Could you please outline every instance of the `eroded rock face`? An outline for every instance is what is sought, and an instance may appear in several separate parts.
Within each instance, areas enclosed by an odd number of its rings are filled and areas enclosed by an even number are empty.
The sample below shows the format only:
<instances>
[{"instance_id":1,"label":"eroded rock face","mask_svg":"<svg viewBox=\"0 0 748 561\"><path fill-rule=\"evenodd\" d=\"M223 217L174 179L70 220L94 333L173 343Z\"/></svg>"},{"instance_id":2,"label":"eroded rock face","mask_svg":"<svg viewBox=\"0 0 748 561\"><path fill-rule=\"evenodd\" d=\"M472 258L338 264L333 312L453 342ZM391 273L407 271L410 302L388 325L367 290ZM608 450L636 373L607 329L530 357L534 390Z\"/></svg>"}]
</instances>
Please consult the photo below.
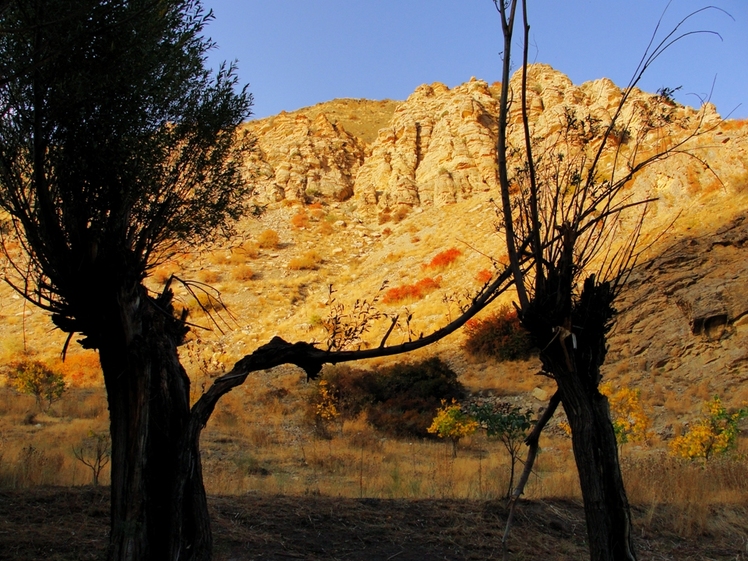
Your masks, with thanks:
<instances>
[{"instance_id":1,"label":"eroded rock face","mask_svg":"<svg viewBox=\"0 0 748 561\"><path fill-rule=\"evenodd\" d=\"M451 89L442 84L422 85L396 109L389 124L381 129L372 146L328 120L321 105L312 121L301 112L282 115L248 124L258 141L258 151L248 164L257 186L257 196L265 201L325 199L344 200L354 195L371 210L386 211L405 206L447 205L481 192L498 192L496 145L499 87L475 79ZM627 159L633 156L637 163L661 150L671 149L677 153L666 161L646 167L628 187L636 198L653 198L652 211L664 216L676 207L692 206L697 198L728 196L743 190L748 180L748 123L723 122L709 104L699 111L678 105L662 97L633 89L602 156L600 168L604 173L616 166L619 176L626 171ZM582 135L593 129L602 134L614 116L624 92L607 78L575 86L566 76L546 65L539 64L529 67L527 97L531 135L536 139L538 154L560 140L571 118L581 123ZM525 147L520 104L512 103L509 115L510 172L522 164L512 160L512 150ZM519 99L521 76L518 72L509 83L514 99Z\"/></svg>"},{"instance_id":2,"label":"eroded rock face","mask_svg":"<svg viewBox=\"0 0 748 561\"><path fill-rule=\"evenodd\" d=\"M640 376L664 374L691 382L710 378L716 387L729 388L748 380L748 242L748 215L742 213L725 226L697 236L683 237L657 257L634 271L617 305L619 312L616 325L609 340L611 351L606 362L614 369L616 363L635 361L640 371Z\"/></svg>"},{"instance_id":3,"label":"eroded rock face","mask_svg":"<svg viewBox=\"0 0 748 561\"><path fill-rule=\"evenodd\" d=\"M389 126L381 130L369 156L359 170L354 189L358 197L382 211L401 205L445 205L484 191L498 192L496 157L499 85L474 79L452 89L438 83L419 87L396 111ZM645 154L672 148L692 148L697 144L703 146L713 141L720 118L709 104L700 111L678 105L663 98L633 89L602 157L601 170L618 166L624 171L626 156L637 155L639 163ZM613 119L624 92L606 78L575 86L566 76L546 65L537 64L528 69L527 103L531 132L540 153L559 140L572 118L583 124L585 131L596 130L600 136ZM665 183L671 192L681 191L692 197L696 183L714 184L714 177L703 182L707 167L697 160L685 158L670 172L657 164L631 186L639 196L648 197ZM513 103L510 109L508 135L510 171L522 163L512 155L512 149L524 150L524 136L520 103ZM716 160L733 167L738 177L746 178L744 133L742 153L733 146L724 151L716 141L711 149ZM508 85L515 100L520 97L521 75L517 72ZM702 132L688 140L697 128ZM687 145L680 147L679 143L687 140Z\"/></svg>"},{"instance_id":4,"label":"eroded rock face","mask_svg":"<svg viewBox=\"0 0 748 561\"><path fill-rule=\"evenodd\" d=\"M285 199L304 201L319 197L340 201L352 197L355 176L366 154L366 146L364 142L349 134L340 126L334 125L322 113L312 120L301 114L281 114L275 117L250 124L250 129L257 139L257 149L251 161L247 164L255 186L255 196L262 201L269 202Z\"/></svg>"},{"instance_id":5,"label":"eroded rock face","mask_svg":"<svg viewBox=\"0 0 748 561\"><path fill-rule=\"evenodd\" d=\"M498 187L496 167L496 117L499 105L485 81L473 80L451 90L439 83L419 87L395 112L391 125L381 130L372 148L372 153L359 171L355 185L356 194L383 211L399 205L449 204L474 192L491 190Z\"/></svg>"}]
</instances>

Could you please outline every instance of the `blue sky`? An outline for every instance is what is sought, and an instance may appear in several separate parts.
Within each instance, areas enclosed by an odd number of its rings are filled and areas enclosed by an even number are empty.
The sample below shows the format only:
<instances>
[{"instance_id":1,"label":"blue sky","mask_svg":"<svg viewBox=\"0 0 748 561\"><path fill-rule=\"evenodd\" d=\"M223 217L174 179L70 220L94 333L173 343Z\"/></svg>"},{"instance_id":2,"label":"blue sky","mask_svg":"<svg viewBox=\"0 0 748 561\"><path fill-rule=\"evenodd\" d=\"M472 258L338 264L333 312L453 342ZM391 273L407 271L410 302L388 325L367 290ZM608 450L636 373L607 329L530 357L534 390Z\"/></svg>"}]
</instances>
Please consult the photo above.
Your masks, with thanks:
<instances>
[{"instance_id":1,"label":"blue sky","mask_svg":"<svg viewBox=\"0 0 748 561\"><path fill-rule=\"evenodd\" d=\"M238 60L241 83L248 83L255 100L254 116L259 118L341 97L404 100L419 84L437 82L453 87L475 77L491 82L500 79L501 23L491 0L203 0L204 7L213 10L216 18L205 31L219 46L211 53L209 63L215 67L221 61ZM606 76L621 86L626 85L645 50L667 0L530 0L531 60L547 63L570 76L574 84ZM675 95L679 102L697 107L713 88L712 101L723 116L748 118L748 0L672 0L661 25L660 38L689 13L710 4L729 12L732 18L714 9L703 12L683 27L683 31L710 30L720 34L693 35L673 46L649 70L639 87L652 92L663 86L683 88Z\"/></svg>"}]
</instances>

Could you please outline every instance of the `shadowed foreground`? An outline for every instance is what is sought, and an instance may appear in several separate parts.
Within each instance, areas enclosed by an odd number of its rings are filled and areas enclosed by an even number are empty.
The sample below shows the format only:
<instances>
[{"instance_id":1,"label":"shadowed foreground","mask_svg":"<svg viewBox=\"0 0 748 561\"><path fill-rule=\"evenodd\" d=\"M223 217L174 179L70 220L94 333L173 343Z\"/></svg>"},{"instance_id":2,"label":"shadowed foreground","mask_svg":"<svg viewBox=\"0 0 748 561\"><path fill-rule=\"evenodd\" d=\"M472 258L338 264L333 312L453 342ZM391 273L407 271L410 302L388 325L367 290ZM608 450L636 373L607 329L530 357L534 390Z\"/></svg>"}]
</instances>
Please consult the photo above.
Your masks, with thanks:
<instances>
[{"instance_id":1,"label":"shadowed foreground","mask_svg":"<svg viewBox=\"0 0 748 561\"><path fill-rule=\"evenodd\" d=\"M455 500L397 500L247 495L212 497L210 503L215 535L215 559L219 561L304 559L309 560L388 560L407 561L496 559L501 557L500 543L505 515L504 502ZM107 541L109 508L109 490L87 487L37 489L0 492L0 559L62 561L104 559ZM542 559L564 561L588 559L582 505L563 501L523 502L518 512L511 538L510 560ZM643 529L645 519L650 530L669 526L664 518L678 515L664 511L654 515L636 510L637 546L640 559L677 560L746 560L745 528L725 529L720 535L698 535L685 539L661 529L654 533ZM745 517L744 509L733 509L735 518Z\"/></svg>"}]
</instances>

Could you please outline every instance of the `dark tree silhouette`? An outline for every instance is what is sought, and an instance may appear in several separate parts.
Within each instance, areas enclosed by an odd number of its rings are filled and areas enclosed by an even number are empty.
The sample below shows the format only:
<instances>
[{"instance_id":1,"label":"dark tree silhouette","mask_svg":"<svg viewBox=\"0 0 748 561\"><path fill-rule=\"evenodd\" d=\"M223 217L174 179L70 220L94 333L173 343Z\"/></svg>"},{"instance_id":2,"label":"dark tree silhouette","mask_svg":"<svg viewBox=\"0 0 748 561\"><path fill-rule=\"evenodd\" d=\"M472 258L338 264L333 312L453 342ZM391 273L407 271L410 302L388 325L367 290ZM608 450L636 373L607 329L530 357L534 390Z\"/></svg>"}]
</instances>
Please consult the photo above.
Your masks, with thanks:
<instances>
[{"instance_id":1,"label":"dark tree silhouette","mask_svg":"<svg viewBox=\"0 0 748 561\"><path fill-rule=\"evenodd\" d=\"M175 352L187 331L184 314L176 317L168 284L160 295L149 294L142 283L148 272L184 244L203 243L226 231L231 220L241 214L248 189L240 173L241 160L251 146L236 128L248 116L251 98L245 91L235 91L236 81L231 66L212 74L203 65L210 43L201 33L209 17L195 0L10 0L0 9L0 51L2 55L0 90L0 204L5 211L4 238L20 242L23 252L5 251L11 265L7 278L24 297L51 313L54 324L64 332L81 334L80 344L99 351L108 398L112 443L111 559L168 559L170 549L177 552L171 557L199 557L211 546L199 463L187 478L182 508L173 510L178 441L189 419L189 382ZM184 529L172 540L175 529Z\"/></svg>"},{"instance_id":2,"label":"dark tree silhouette","mask_svg":"<svg viewBox=\"0 0 748 561\"><path fill-rule=\"evenodd\" d=\"M391 323L378 348L350 352L350 335L368 329L368 319L347 317L342 308L336 308L336 330L325 352L308 343L288 343L277 337L238 362L190 408L190 382L176 354L189 329L185 312L175 310L170 279L159 294L150 293L142 283L151 270L189 244L205 244L231 232L232 221L241 215L249 189L240 167L252 144L238 126L248 116L252 97L237 87L233 66L224 67L214 75L205 68L205 56L212 43L202 35L209 18L198 0L6 0L0 3L0 205L5 213L2 231L7 281L30 302L49 312L55 325L71 337L79 333L79 344L98 351L107 393L111 439L111 526L109 560L202 560L211 558L212 540L200 462L199 437L218 400L253 372L286 363L296 364L315 377L323 364L394 354L420 348L456 330L508 286L509 274L498 274L469 304L461 317L436 332L399 346L385 345L397 319Z\"/></svg>"},{"instance_id":3,"label":"dark tree silhouette","mask_svg":"<svg viewBox=\"0 0 748 561\"><path fill-rule=\"evenodd\" d=\"M560 402L564 407L572 432L572 442L585 508L591 559L595 561L627 561L635 559L629 505L620 471L617 444L606 397L598 391L607 348L607 336L616 315L614 302L641 253L640 237L647 204L652 201L634 199L627 187L639 171L676 153L688 153L688 143L701 132L699 121L670 145L643 148L648 132L665 124L672 105L664 96L654 96L650 104L633 108L624 116L630 95L646 69L667 48L684 37L700 32L678 30L693 14L688 16L660 41L654 38L612 116L603 122L568 107L556 131L537 139L528 116L528 25L526 0L493 0L500 14L504 43L498 139L498 169L500 182L502 221L522 325L531 333L546 375L554 379L558 388L547 410L528 439L531 449L523 476L513 495L513 504L521 494L536 452L539 433ZM512 87L509 74L516 27L520 28L523 42L521 80ZM509 122L509 111L512 104L519 105L520 122Z\"/></svg>"}]
</instances>

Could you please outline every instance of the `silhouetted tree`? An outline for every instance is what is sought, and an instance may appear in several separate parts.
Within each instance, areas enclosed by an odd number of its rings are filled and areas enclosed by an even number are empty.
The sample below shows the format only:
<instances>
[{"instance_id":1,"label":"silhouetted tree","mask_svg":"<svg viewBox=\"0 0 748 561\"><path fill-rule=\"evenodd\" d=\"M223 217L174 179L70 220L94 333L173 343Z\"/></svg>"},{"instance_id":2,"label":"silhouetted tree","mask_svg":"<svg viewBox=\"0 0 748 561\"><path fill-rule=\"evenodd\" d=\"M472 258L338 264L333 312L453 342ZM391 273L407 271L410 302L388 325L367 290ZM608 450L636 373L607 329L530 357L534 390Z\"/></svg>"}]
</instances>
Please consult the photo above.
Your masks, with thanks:
<instances>
[{"instance_id":1,"label":"silhouetted tree","mask_svg":"<svg viewBox=\"0 0 748 561\"><path fill-rule=\"evenodd\" d=\"M232 66L213 74L204 68L205 56L212 43L201 35L209 17L194 0L11 0L0 9L2 73L0 84L0 204L5 212L5 239L19 240L24 251L16 253L3 244L12 268L7 278L22 295L51 314L54 324L68 334L80 333L82 346L99 351L108 398L112 443L112 476L111 559L199 558L211 545L199 460L186 477L179 502L176 497L177 444L189 418L189 381L175 352L187 332L184 314L176 317L168 284L160 295L150 294L142 284L149 271L186 244L206 242L227 231L230 221L241 214L247 189L239 168L250 145L236 128L249 114L251 98L245 91L238 91Z\"/></svg>"},{"instance_id":2,"label":"silhouetted tree","mask_svg":"<svg viewBox=\"0 0 748 561\"><path fill-rule=\"evenodd\" d=\"M199 437L218 400L252 372L291 362L316 377L323 363L394 354L422 347L457 329L508 286L509 274L500 274L466 305L465 314L444 328L402 345L385 346L398 318L394 318L377 348L362 351L346 350L377 314L371 303L349 314L338 304L332 313L339 330L331 334L330 353L307 343L290 344L277 337L238 362L190 408L190 382L176 353L189 329L185 311L175 311L170 279L159 294L150 293L142 283L152 269L189 245L206 243L231 232L232 221L241 215L249 189L240 168L252 144L238 127L249 114L251 98L245 89L237 91L233 66L223 67L215 75L204 67L211 43L202 32L211 15L203 11L199 0L4 0L0 7L0 205L5 213L2 231L7 281L30 302L50 313L55 325L86 348L98 350L107 393L111 439L111 524L109 560L202 560L211 558L212 541L200 461Z\"/></svg>"},{"instance_id":3,"label":"silhouetted tree","mask_svg":"<svg viewBox=\"0 0 748 561\"><path fill-rule=\"evenodd\" d=\"M528 25L526 0L493 0L501 17L504 45L498 139L498 168L501 191L501 210L509 260L517 294L517 306L521 323L531 334L545 373L557 383L557 392L527 442L532 445L524 475L513 495L514 502L521 493L536 452L538 435L558 404L563 404L572 432L572 440L585 509L591 560L596 561L627 561L635 559L629 505L620 471L617 444L606 397L599 392L602 365L607 351L607 338L616 314L614 303L639 256L641 228L648 200L636 200L626 188L641 169L674 153L687 151L687 144L699 131L699 124L672 144L641 150L647 133L664 123L661 118L668 115L669 101L657 95L650 105L633 109L624 121L623 110L644 71L669 45L694 32L679 32L679 25L659 42L654 39L612 116L605 122L567 107L556 131L538 139L528 118ZM516 26L522 30L523 42L521 82L512 89L510 82L510 66ZM512 105L519 105L521 119L510 123L509 112ZM634 137L628 127L634 120L639 128ZM634 218L625 218L625 213L634 211Z\"/></svg>"}]
</instances>

